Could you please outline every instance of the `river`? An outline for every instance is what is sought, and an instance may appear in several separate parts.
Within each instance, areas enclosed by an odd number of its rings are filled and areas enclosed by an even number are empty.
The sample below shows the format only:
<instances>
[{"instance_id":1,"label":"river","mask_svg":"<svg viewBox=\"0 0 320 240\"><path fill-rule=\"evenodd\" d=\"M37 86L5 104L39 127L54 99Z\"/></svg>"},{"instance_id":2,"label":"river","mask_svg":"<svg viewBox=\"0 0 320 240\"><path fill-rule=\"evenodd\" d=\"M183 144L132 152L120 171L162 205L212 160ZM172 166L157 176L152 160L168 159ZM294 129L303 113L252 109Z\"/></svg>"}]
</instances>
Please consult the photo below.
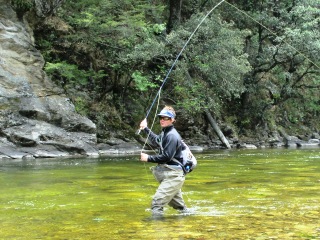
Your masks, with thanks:
<instances>
[{"instance_id":1,"label":"river","mask_svg":"<svg viewBox=\"0 0 320 240\"><path fill-rule=\"evenodd\" d=\"M0 215L1 239L91 239L182 240L191 239L195 240L228 239L320 239L320 149L311 149L220 150L195 154L199 164L192 173L188 174L183 188L184 198L193 214L187 216L177 213L174 209L166 208L164 218L159 220L151 219L149 207L157 185L148 168L154 164L138 162L138 156L92 158L15 160L0 160Z\"/></svg>"}]
</instances>

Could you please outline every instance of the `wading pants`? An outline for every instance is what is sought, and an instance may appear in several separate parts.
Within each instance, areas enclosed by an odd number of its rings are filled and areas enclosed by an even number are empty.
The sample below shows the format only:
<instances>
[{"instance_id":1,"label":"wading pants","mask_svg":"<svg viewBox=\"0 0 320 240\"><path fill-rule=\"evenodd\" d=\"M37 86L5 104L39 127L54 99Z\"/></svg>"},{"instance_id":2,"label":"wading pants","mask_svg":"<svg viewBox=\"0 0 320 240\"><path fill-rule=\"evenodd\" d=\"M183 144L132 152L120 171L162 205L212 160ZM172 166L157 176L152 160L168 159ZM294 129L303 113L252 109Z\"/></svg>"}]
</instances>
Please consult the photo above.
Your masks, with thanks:
<instances>
[{"instance_id":1,"label":"wading pants","mask_svg":"<svg viewBox=\"0 0 320 240\"><path fill-rule=\"evenodd\" d=\"M175 209L180 210L184 210L186 207L182 195L181 189L185 180L185 177L182 169L178 166L169 166L165 164L161 164L151 168L153 174L155 178L160 184L153 198L151 207L153 215L163 215L163 208L167 204Z\"/></svg>"}]
</instances>

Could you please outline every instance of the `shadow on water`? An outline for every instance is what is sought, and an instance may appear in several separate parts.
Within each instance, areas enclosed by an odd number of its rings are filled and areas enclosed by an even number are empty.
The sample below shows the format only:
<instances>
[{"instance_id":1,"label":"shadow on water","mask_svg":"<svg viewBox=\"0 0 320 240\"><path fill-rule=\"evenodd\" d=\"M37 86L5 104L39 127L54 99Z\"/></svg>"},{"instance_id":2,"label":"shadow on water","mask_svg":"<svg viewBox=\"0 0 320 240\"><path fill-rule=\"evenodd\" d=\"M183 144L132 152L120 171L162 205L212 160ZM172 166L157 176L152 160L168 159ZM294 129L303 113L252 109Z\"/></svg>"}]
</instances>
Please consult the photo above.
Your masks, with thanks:
<instances>
[{"instance_id":1,"label":"shadow on water","mask_svg":"<svg viewBox=\"0 0 320 240\"><path fill-rule=\"evenodd\" d=\"M292 150L288 149L240 150L206 152L197 155L199 166L189 174L183 188L185 200L192 213L187 215L181 214L170 208L165 208L165 217L153 220L149 209L152 196L156 189L157 185L149 171L150 164L138 162L138 156L122 157L110 157L90 159L62 159L4 160L0 161L0 203L2 211L0 217L1 239L158 239L320 239L320 174L320 149Z\"/></svg>"}]
</instances>

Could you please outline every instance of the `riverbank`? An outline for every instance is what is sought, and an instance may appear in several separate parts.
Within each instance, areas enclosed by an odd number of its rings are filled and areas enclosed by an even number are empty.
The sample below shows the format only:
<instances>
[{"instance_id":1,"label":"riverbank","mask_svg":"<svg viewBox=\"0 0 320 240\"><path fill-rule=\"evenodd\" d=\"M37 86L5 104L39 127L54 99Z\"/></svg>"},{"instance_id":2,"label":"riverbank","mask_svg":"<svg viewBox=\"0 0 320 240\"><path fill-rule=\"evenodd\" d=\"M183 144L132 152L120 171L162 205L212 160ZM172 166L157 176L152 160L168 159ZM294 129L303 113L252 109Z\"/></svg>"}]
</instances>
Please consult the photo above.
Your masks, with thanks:
<instances>
[{"instance_id":1,"label":"riverbank","mask_svg":"<svg viewBox=\"0 0 320 240\"><path fill-rule=\"evenodd\" d=\"M133 140L123 140L114 138L109 140L108 143L102 143L94 145L90 145L84 152L83 146L71 146L68 148L58 148L57 145L41 145L33 147L24 147L16 148L10 145L0 146L0 159L24 159L47 158L58 158L81 157L93 157L140 154L144 145ZM267 142L256 141L247 139L242 141L234 140L230 140L231 149L253 149L276 148L290 148L294 149L305 148L320 148L320 139L316 138L312 138L307 141L304 141L294 137L288 138L289 137L281 139L274 139ZM194 152L200 152L213 150L226 149L220 144L207 144L191 145L186 141L189 145L191 150ZM145 147L144 152L157 153L157 149L152 149Z\"/></svg>"}]
</instances>

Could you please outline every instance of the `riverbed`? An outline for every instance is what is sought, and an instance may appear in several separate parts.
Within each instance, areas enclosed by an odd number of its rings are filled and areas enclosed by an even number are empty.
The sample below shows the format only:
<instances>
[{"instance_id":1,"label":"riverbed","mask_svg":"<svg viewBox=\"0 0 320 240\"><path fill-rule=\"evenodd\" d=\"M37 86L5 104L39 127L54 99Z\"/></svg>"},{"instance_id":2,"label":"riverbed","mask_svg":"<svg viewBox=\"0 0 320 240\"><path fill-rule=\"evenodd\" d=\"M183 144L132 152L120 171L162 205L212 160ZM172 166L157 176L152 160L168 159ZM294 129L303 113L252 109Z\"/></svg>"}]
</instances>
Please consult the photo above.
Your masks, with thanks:
<instances>
[{"instance_id":1,"label":"riverbed","mask_svg":"<svg viewBox=\"0 0 320 240\"><path fill-rule=\"evenodd\" d=\"M108 239L165 240L172 239L180 240L191 239L195 240L228 239L320 239L320 149L271 149L249 150L220 150L195 154L199 164L194 171L187 175L183 189L185 201L191 212L190 216L181 214L167 207L163 219L152 219L150 209L149 210L152 197L158 185L148 169L154 164L138 162L139 156L118 156L98 158L9 160L0 160L0 202L1 212L0 217L1 239Z\"/></svg>"}]
</instances>

